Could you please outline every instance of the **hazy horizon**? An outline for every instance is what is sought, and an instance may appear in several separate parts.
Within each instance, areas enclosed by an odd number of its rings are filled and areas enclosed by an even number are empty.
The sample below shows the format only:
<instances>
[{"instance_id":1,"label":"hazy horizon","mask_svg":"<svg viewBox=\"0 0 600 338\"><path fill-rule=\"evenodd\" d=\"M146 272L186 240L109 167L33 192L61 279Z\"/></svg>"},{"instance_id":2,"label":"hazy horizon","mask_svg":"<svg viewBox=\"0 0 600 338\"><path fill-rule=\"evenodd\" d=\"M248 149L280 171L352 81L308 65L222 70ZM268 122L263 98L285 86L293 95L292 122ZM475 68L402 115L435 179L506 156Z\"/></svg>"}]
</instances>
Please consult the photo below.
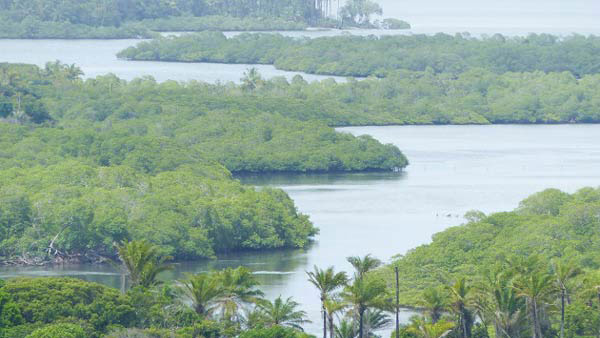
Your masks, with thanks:
<instances>
[{"instance_id":1,"label":"hazy horizon","mask_svg":"<svg viewBox=\"0 0 600 338\"><path fill-rule=\"evenodd\" d=\"M392 0L376 0L384 9L384 17L393 17L409 21L417 31L421 29L445 28L449 27L475 30L482 29L490 32L508 30L513 31L526 29L532 32L600 34L600 1L588 0L574 0L570 1L560 0L531 0L527 1L507 0L502 2L487 0L458 0L451 2L439 0L414 0L410 1Z\"/></svg>"}]
</instances>

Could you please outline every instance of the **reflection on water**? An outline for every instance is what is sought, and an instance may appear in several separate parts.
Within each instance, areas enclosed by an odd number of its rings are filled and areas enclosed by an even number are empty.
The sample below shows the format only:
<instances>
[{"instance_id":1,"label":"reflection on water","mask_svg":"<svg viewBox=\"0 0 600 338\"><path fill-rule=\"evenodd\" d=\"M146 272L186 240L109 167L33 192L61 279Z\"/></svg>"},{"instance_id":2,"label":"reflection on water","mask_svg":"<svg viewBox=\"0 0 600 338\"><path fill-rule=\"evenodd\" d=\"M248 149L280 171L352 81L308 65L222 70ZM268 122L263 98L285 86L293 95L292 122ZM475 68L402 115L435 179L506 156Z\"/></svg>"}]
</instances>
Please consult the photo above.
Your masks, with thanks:
<instances>
[{"instance_id":1,"label":"reflection on water","mask_svg":"<svg viewBox=\"0 0 600 338\"><path fill-rule=\"evenodd\" d=\"M193 262L181 262L174 265L174 269L160 274L160 280L166 280L185 279L187 274L194 274L214 270L219 270L231 267L245 266L249 268L267 291L267 296L273 294L267 290L278 290L284 288L290 275L302 270L306 265L306 250L278 250L270 252L250 252L221 255L218 259ZM119 268L111 264L67 264L54 266L34 267L0 267L0 278L4 279L22 276L34 277L65 276L79 278L87 281L101 283L118 289L121 285L121 274Z\"/></svg>"},{"instance_id":2,"label":"reflection on water","mask_svg":"<svg viewBox=\"0 0 600 338\"><path fill-rule=\"evenodd\" d=\"M282 76L290 80L298 74L309 82L331 78L339 82L345 81L345 77L315 75L298 72L291 72L279 70L270 65L230 64L198 63L184 63L149 61L129 61L117 59L116 55L119 51L136 44L143 40L126 39L120 40L64 40L44 39L40 40L6 39L0 39L0 62L25 63L43 66L48 62L59 60L64 63L75 64L82 69L86 78L91 78L101 75L112 73L123 79L128 80L144 76L151 76L160 82L170 80L183 81L196 80L210 83L223 82L232 82L239 83L245 71L250 68L256 68L264 78Z\"/></svg>"},{"instance_id":3,"label":"reflection on water","mask_svg":"<svg viewBox=\"0 0 600 338\"><path fill-rule=\"evenodd\" d=\"M403 172L368 172L366 173L340 173L318 174L283 174L279 173L267 174L242 174L236 175L236 178L245 184L249 184L259 186L276 186L280 187L285 186L291 188L294 186L311 186L322 187L325 185L329 185L336 189L342 189L348 185L356 184L359 185L367 185L373 182L379 181L383 182L390 181L395 181L401 179L406 174ZM320 190L325 188L316 188Z\"/></svg>"}]
</instances>

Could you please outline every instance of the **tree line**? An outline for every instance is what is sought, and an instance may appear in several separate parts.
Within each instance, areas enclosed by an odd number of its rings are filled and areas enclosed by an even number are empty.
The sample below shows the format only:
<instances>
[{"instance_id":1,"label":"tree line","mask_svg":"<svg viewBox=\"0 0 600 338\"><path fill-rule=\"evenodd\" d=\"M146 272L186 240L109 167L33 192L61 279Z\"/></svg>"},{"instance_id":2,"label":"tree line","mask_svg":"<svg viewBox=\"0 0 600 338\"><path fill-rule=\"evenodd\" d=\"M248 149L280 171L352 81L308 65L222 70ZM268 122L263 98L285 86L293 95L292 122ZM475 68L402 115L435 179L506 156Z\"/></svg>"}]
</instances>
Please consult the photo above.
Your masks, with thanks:
<instances>
[{"instance_id":1,"label":"tree line","mask_svg":"<svg viewBox=\"0 0 600 338\"><path fill-rule=\"evenodd\" d=\"M18 278L0 281L0 336L4 338L21 337L71 338L92 337L173 337L307 338L314 337L303 333L303 325L309 322L299 304L291 298L278 297L271 301L266 299L251 271L244 267L232 268L189 275L179 281L166 281L160 278L162 272L172 269L171 258L161 253L161 248L144 241L129 241L118 245L118 262L123 278L122 292L94 283L68 278ZM322 299L324 336L342 338L365 337L377 337L376 332L389 326L389 301L386 297L388 290L383 279L370 273L381 265L381 261L368 255L347 258L356 271L351 279L345 272L335 272L334 268L321 269L315 266L313 271L307 271L307 284L315 287ZM334 324L337 316L342 316L338 324Z\"/></svg>"},{"instance_id":2,"label":"tree line","mask_svg":"<svg viewBox=\"0 0 600 338\"><path fill-rule=\"evenodd\" d=\"M515 211L487 215L473 210L466 215L469 223L434 234L432 243L413 249L401 256L386 269L379 272L392 284L394 279L393 268L399 269L401 303L424 309L427 318L426 322L413 321L412 326L442 334L452 327L456 337L597 337L600 333L600 262L597 257L600 248L597 244L600 189L585 188L573 194L568 194L552 188L524 199ZM413 337L409 326L400 337Z\"/></svg>"},{"instance_id":3,"label":"tree line","mask_svg":"<svg viewBox=\"0 0 600 338\"><path fill-rule=\"evenodd\" d=\"M21 21L28 17L32 17L41 21L64 22L94 26L119 26L127 22L178 16L198 16L217 15L237 17L274 17L307 22L316 21L325 16L326 12L331 6L329 0L308 1L302 0L267 0L263 1L249 0L180 0L173 1L159 0L65 0L58 2L46 0L19 1L13 0L0 1L0 11L6 12L16 21Z\"/></svg>"},{"instance_id":4,"label":"tree line","mask_svg":"<svg viewBox=\"0 0 600 338\"><path fill-rule=\"evenodd\" d=\"M434 35L352 36L342 36L314 38L295 38L272 34L243 34L228 39L217 33L205 33L175 37L162 37L149 42L142 42L119 53L119 57L131 60L158 60L167 61L272 64L280 69L318 74L360 77L372 76L383 77L396 70L426 71L429 67L433 72L457 74L475 68L483 68L499 74L507 72L559 72L568 71L577 77L600 72L598 57L600 50L600 37L573 35L565 37L559 37L547 34L533 34L523 37L507 37L497 34L490 37L474 38L466 34L451 35L440 33Z\"/></svg>"},{"instance_id":5,"label":"tree line","mask_svg":"<svg viewBox=\"0 0 600 338\"><path fill-rule=\"evenodd\" d=\"M0 3L0 38L68 38L73 39L88 38L107 39L130 38L147 38L157 36L153 31L247 30L287 30L304 29L309 25L317 25L334 27L351 26L373 27L370 20L372 14L381 14L381 7L370 0L353 0L345 4L331 0L176 0L65 0L61 1L39 0L22 1L14 0L5 0ZM410 28L404 21L390 19L379 25L384 28Z\"/></svg>"},{"instance_id":6,"label":"tree line","mask_svg":"<svg viewBox=\"0 0 600 338\"><path fill-rule=\"evenodd\" d=\"M160 246L163 253L181 260L210 258L230 251L306 247L317 230L308 219L297 211L293 202L283 191L276 189L256 189L239 184L230 172L314 172L388 170L399 170L409 163L397 147L380 143L369 137L358 137L338 132L317 120L302 120L244 104L248 89L233 88L244 95L229 101L223 91L227 87L197 83L181 84L174 82L160 84L149 78L126 82L111 75L83 81L79 68L51 62L44 69L22 65L0 65L0 201L0 262L12 264L38 264L50 262L101 261L115 256L113 242L144 238Z\"/></svg>"},{"instance_id":7,"label":"tree line","mask_svg":"<svg viewBox=\"0 0 600 338\"><path fill-rule=\"evenodd\" d=\"M600 119L596 102L600 99L598 90L600 79L599 75L588 75L578 78L569 73L545 73L541 72L497 74L489 70L475 69L456 75L446 73L397 71L382 79L349 80L342 84L332 80L310 83L298 76L289 81L280 77L267 80L251 69L244 75L241 85L188 83L184 85L166 84L151 84L157 88L179 87L185 95L179 106L189 110L193 106L214 110L224 107L235 107L234 111L243 111L254 114L256 128L248 136L254 133L253 142L261 144L260 139L285 137L289 139L291 135L274 133L271 124L291 126L289 119L314 122L305 124L304 137L315 136L317 143L347 137L338 134L316 136L317 131L331 133L331 129L322 128L324 124L332 126L373 125L456 124L549 123L597 123ZM18 104L18 95L21 95L21 110L31 115L30 119L40 121L48 118L47 109L36 100L33 92L23 91L19 94L13 90L0 97L0 117L8 117ZM97 102L86 105L76 103L78 111L85 111L88 119L98 122L107 118L102 106L113 101L107 100L101 104ZM329 165L319 168L314 161L298 163L298 167L307 166L303 171L352 168L359 161L339 160L343 165ZM130 109L143 110L148 104L135 103L130 97L124 97L121 102L129 102L125 107L110 103L116 109ZM238 153L262 153L261 147L246 148L243 144L237 144ZM323 147L311 147L305 158L315 158L310 154L323 153L322 157L331 152ZM230 163L229 170L255 171L249 166ZM104 77L94 80L108 87L117 79ZM161 101L160 95L149 94L144 98L148 103ZM233 132L232 123L221 123L219 128ZM269 116L270 122L263 121L256 116ZM339 158L345 158L337 141ZM210 147L223 147L224 142L214 143ZM284 148L291 140L281 144L281 153L285 153ZM294 147L308 150L308 144ZM370 146L370 154L380 153ZM276 155L261 156L263 161ZM227 117L219 114L218 119L225 121ZM221 151L216 154L223 157L228 155ZM354 152L362 148L357 143ZM275 146L275 142L270 142L269 147ZM320 121L318 128L314 120ZM386 168L381 165L372 168ZM160 102L161 107L169 106ZM294 168L281 168L290 171ZM78 119L83 116L74 114Z\"/></svg>"},{"instance_id":8,"label":"tree line","mask_svg":"<svg viewBox=\"0 0 600 338\"><path fill-rule=\"evenodd\" d=\"M369 255L348 257L348 262L355 268L351 279L346 272L336 272L334 267L323 269L316 266L307 272L307 286L313 286L321 302L323 338L348 338L379 337L378 330L394 328L392 337L416 338L557 337L596 337L600 332L600 273L579 262L576 254L548 259L545 254L496 256L494 264L482 265L474 269L478 273L445 275L430 265L420 265L422 273L430 278L437 275L437 285L411 284L414 302L419 314L413 316L408 323L394 326L390 316L399 309L393 295L397 286L386 281L386 270L381 261ZM160 277L162 272L172 269L170 258L161 253L161 248L144 241L130 241L118 245L118 257L123 278L122 292L93 283L66 278L16 278L0 283L0 336L5 337L174 337L238 337L309 338L303 331L303 325L309 322L299 303L290 298L279 297L267 301L249 269L240 267L189 275L179 281L166 281ZM544 198L545 203L534 205L543 209L555 207L556 200ZM400 280L405 281L404 266L398 263ZM534 236L543 236L539 231L534 231ZM474 213L469 217L482 217ZM416 292L415 286L423 292Z\"/></svg>"}]
</instances>

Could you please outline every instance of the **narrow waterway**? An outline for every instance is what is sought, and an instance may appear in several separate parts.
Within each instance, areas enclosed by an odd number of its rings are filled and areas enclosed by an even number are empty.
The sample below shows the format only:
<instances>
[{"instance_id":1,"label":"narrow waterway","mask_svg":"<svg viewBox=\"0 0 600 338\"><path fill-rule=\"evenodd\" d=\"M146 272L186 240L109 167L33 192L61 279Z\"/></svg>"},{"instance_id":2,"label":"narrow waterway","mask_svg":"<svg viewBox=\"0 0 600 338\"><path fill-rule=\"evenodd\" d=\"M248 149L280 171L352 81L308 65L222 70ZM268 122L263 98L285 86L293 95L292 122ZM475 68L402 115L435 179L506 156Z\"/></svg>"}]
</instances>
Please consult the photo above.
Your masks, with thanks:
<instances>
[{"instance_id":1,"label":"narrow waterway","mask_svg":"<svg viewBox=\"0 0 600 338\"><path fill-rule=\"evenodd\" d=\"M226 256L214 261L182 263L173 271L161 277L166 279L183 278L187 272L199 272L214 268L244 265L253 270L261 281L267 297L292 296L301 303L313 321L307 328L309 332L319 333L319 299L317 293L306 280L305 271L316 265L323 267L334 265L339 269L351 270L345 260L347 256L371 253L386 261L430 240L432 234L463 222L462 215L468 210L477 209L487 213L514 209L522 199L535 192L551 187L573 192L582 187L600 185L600 125L571 125L537 126L498 125L494 126L437 126L359 127L339 129L357 135L368 134L385 143L392 143L400 147L410 159L411 165L402 173L380 173L313 175L265 175L240 178L243 182L259 186L282 187L294 199L301 212L308 214L321 231L314 244L306 250L280 251L265 253L243 253ZM110 266L67 266L62 267L0 268L0 278L22 275L44 276L49 275L68 275L104 283L119 288L119 274ZM403 320L407 320L410 315L408 311L403 314Z\"/></svg>"}]
</instances>

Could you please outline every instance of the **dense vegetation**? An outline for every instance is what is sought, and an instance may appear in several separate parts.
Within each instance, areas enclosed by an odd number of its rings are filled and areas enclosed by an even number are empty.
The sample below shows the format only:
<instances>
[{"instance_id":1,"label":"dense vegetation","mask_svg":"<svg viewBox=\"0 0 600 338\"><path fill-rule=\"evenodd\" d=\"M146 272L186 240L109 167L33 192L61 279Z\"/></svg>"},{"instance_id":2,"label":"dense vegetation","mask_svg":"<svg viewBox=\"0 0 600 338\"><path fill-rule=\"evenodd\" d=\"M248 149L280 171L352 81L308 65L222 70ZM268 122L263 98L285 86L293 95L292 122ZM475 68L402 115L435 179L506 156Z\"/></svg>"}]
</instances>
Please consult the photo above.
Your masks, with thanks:
<instances>
[{"instance_id":1,"label":"dense vegetation","mask_svg":"<svg viewBox=\"0 0 600 338\"><path fill-rule=\"evenodd\" d=\"M199 167L198 163L191 167L182 166L172 171L164 171L155 175L146 175L128 166L93 167L72 161L65 161L60 164L44 167L10 169L0 171L0 229L0 258L15 257L15 263L28 263L29 259L45 259L49 256L57 259L92 259L96 257L114 257L114 243L130 238L144 238L160 245L161 252L179 259L211 258L217 253L240 250L289 247L304 247L309 239L316 231L306 216L299 215L289 197L280 190L265 189L258 192L221 175L225 175L224 171L214 173L216 166Z\"/></svg>"},{"instance_id":2,"label":"dense vegetation","mask_svg":"<svg viewBox=\"0 0 600 338\"><path fill-rule=\"evenodd\" d=\"M266 112L273 113L297 120L319 120L333 126L362 125L417 124L477 124L500 123L587 123L600 122L600 113L597 108L600 101L600 75L587 75L579 79L568 73L507 73L500 75L483 69L473 69L457 76L427 72L396 72L383 79L350 80L346 83L336 83L332 80L308 83L298 76L289 82L281 77L265 81L255 72L250 71L242 86L188 84L185 92L196 95L194 102L200 107L207 106L211 109L226 106L260 115ZM304 138L310 137L318 128L307 127ZM103 119L103 113L94 112L97 116L91 119ZM228 164L230 170L238 170L239 165ZM260 129L255 127L256 139L260 139ZM313 148L310 153L320 152L326 149ZM81 107L84 112L99 108ZM379 152L372 149L370 153L374 155ZM153 86L166 88L167 84ZM339 133L330 135L339 139ZM224 123L220 128L229 128ZM319 129L330 133L330 129ZM287 145L281 144L282 150ZM218 156L226 156L221 152ZM269 158L274 155L260 157ZM324 135L319 142L323 142ZM272 134L281 137L287 136Z\"/></svg>"},{"instance_id":3,"label":"dense vegetation","mask_svg":"<svg viewBox=\"0 0 600 338\"><path fill-rule=\"evenodd\" d=\"M409 323L398 327L398 338L450 338L579 337L596 337L600 332L600 273L593 235L587 240L567 232L568 242L557 240L557 222L551 218L560 216L566 205L582 199L596 205L596 209L581 204L581 209L597 223L598 190L587 188L572 196L551 189L524 200L518 212L530 216L540 216L544 224L540 226L529 224L527 234L536 241L527 241L523 250L514 240L511 249L498 250L500 240L490 245L490 238L498 237L491 228L500 224L489 224L481 232L492 233L483 239L470 236L466 242L474 251L497 251L498 255L492 258L490 252L466 258L465 270L448 272L458 261L444 255L445 266L418 261L420 284L411 286L414 303L423 311L411 318ZM0 285L0 337L44 337L49 338L78 337L176 337L309 338L300 331L306 322L306 314L292 298L265 300L257 282L249 270L243 267L188 275L186 279L164 283L158 278L160 273L171 268L159 248L144 241L132 241L119 246L119 258L122 262L123 294L100 285L66 278L14 279ZM391 313L399 309L393 287L385 282L380 260L368 256L347 258L355 270L352 279L344 272L316 267L307 273L307 285L312 285L319 294L322 308L323 337L351 338L378 337L377 331L392 327ZM480 224L492 217L511 218L507 213L488 216L473 211L469 217ZM402 288L410 278L402 257L395 267L400 268ZM453 238L447 246L462 247L463 239ZM547 241L560 243L553 249L539 244ZM596 231L597 226L587 225L579 230ZM581 223L580 214L572 213L574 223ZM440 255L425 256L430 262ZM514 229L504 229L516 237ZM551 232L555 239L544 235Z\"/></svg>"},{"instance_id":4,"label":"dense vegetation","mask_svg":"<svg viewBox=\"0 0 600 338\"><path fill-rule=\"evenodd\" d=\"M433 36L422 35L370 36L343 36L301 39L272 34L244 34L227 39L222 34L207 33L178 37L161 38L148 42L144 42L120 52L119 57L135 60L154 60L192 62L213 62L273 64L280 69L322 74L360 77L370 75L384 77L396 69L423 71L430 68L437 73L444 72L456 74L475 68L484 68L496 73L541 71L548 72L559 72L568 71L578 77L599 72L600 37L576 35L562 38L545 34L522 37L505 37L500 35L479 39L464 35L437 34Z\"/></svg>"},{"instance_id":5,"label":"dense vegetation","mask_svg":"<svg viewBox=\"0 0 600 338\"><path fill-rule=\"evenodd\" d=\"M9 280L0 287L0 317L3 321L0 331L0 338L50 338L143 337L211 338L241 336L239 337L306 338L312 337L288 325L287 319L274 322L272 314L261 309L272 303L261 298L262 293L256 287L256 282L247 270L240 268L200 275L191 276L189 281L182 281L182 285L169 284L164 286L143 287L139 286L131 289L124 295L117 290L97 284L69 278L20 278ZM242 320L242 307L245 303L256 306L250 319ZM230 307L234 304L239 304L232 316L217 314L216 309ZM196 300L189 292L212 292L211 296ZM297 305L289 309L288 317L297 314L303 321L304 314L296 309ZM197 301L214 307L209 311L199 310ZM210 285L197 284L201 279ZM292 302L285 302L284 306L293 306Z\"/></svg>"},{"instance_id":6,"label":"dense vegetation","mask_svg":"<svg viewBox=\"0 0 600 338\"><path fill-rule=\"evenodd\" d=\"M335 12L332 0L307 1L303 0L272 0L266 1L244 0L105 0L68 0L59 2L48 0L35 0L29 1L7 0L0 2L0 38L134 38L155 36L151 31L248 30L286 30L305 29L307 25L344 26L373 26L370 21L371 14L381 14L381 8L375 3L369 0L353 0L339 9L341 24L331 18ZM395 20L388 20L381 24L381 28L410 28L406 23Z\"/></svg>"},{"instance_id":7,"label":"dense vegetation","mask_svg":"<svg viewBox=\"0 0 600 338\"><path fill-rule=\"evenodd\" d=\"M158 279L160 272L171 269L159 248L144 241L131 241L119 245L119 258L122 264L123 293L98 284L67 278L18 278L0 282L0 338L26 337L65 338L96 337L175 337L179 338L198 337L215 338L224 337L259 338L306 338L313 337L303 333L303 325L308 322L306 314L293 299L279 297L271 301L264 299L258 283L249 270L242 267L189 275L184 280L164 282ZM371 274L372 270L381 265L380 261L368 255L364 257L349 257L348 261L356 268L352 279L343 272L335 272L332 267L324 270L317 268L307 274L307 285L312 284L321 296L325 318L323 331L339 338L377 337L376 332L392 324L386 311L391 310L384 279Z\"/></svg>"},{"instance_id":8,"label":"dense vegetation","mask_svg":"<svg viewBox=\"0 0 600 338\"><path fill-rule=\"evenodd\" d=\"M0 259L6 263L32 263L67 260L97 260L115 256L114 243L129 239L144 238L160 245L161 252L179 259L209 258L219 253L238 250L304 247L316 231L305 215L298 214L293 203L281 190L264 189L257 191L233 181L229 171L240 172L288 171L293 172L328 171L392 170L404 167L408 162L396 147L379 143L371 138L338 133L324 123L311 119L304 121L276 112L260 109L258 96L248 106L243 99L252 96L250 88L228 87L198 83L180 84L173 82L158 84L153 79L140 79L128 83L110 75L82 82L78 68L54 63L42 70L32 65L0 65L0 146Z\"/></svg>"},{"instance_id":9,"label":"dense vegetation","mask_svg":"<svg viewBox=\"0 0 600 338\"><path fill-rule=\"evenodd\" d=\"M176 31L192 32L197 31L269 31L274 30L278 31L295 30L303 30L307 28L307 24L299 21L290 21L279 18L270 18L270 19L255 17L235 17L219 15L209 15L200 17L190 16L161 18L157 19L146 19L140 22L140 25L153 31L171 32Z\"/></svg>"},{"instance_id":10,"label":"dense vegetation","mask_svg":"<svg viewBox=\"0 0 600 338\"><path fill-rule=\"evenodd\" d=\"M496 337L522 337L527 335L535 337L555 337L559 328L562 296L566 299L567 337L597 336L600 332L600 273L600 230L598 214L600 210L600 189L585 188L571 195L551 188L524 199L515 211L487 215L474 211L467 214L468 224L448 229L433 236L433 242L420 246L399 257L387 270L387 275L392 282L392 267L399 267L401 299L403 303L436 310L438 314L455 309L458 293L445 288L458 281L462 300L463 318L479 316L484 323L496 331Z\"/></svg>"}]
</instances>

